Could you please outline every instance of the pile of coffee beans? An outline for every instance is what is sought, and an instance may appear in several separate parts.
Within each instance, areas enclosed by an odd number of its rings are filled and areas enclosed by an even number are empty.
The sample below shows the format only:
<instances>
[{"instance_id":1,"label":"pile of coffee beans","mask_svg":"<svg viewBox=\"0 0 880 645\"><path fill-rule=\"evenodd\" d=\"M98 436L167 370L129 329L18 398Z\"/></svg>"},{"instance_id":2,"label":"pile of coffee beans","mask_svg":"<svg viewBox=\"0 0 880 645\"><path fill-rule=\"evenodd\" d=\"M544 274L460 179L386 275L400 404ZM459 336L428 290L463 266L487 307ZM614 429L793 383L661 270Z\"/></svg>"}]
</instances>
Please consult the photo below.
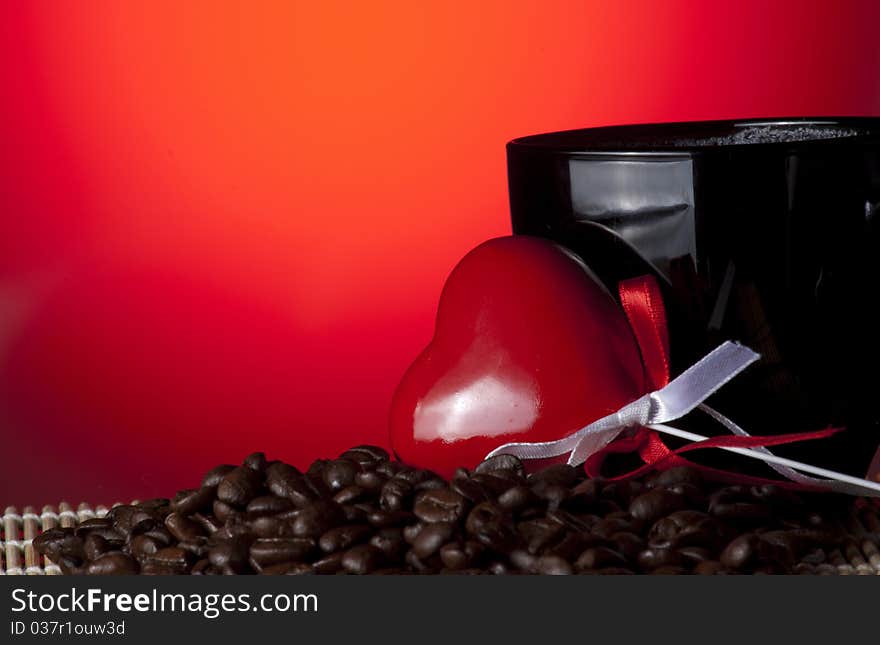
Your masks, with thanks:
<instances>
[{"instance_id":1,"label":"pile of coffee beans","mask_svg":"<svg viewBox=\"0 0 880 645\"><path fill-rule=\"evenodd\" d=\"M880 573L880 520L877 506L871 501L828 494L796 494L777 486L717 485L705 481L697 470L675 467L640 480L608 481L586 478L582 470L558 463L528 475L517 458L503 455L484 461L472 471L459 469L450 482L431 472L393 461L381 447L357 446L333 460L317 460L304 472L255 452L239 466L219 465L204 475L199 488L181 490L175 497L113 507L105 517L87 520L75 527L45 531L33 541L36 549L70 574L394 574L417 573L501 574L585 574Z\"/></svg>"}]
</instances>

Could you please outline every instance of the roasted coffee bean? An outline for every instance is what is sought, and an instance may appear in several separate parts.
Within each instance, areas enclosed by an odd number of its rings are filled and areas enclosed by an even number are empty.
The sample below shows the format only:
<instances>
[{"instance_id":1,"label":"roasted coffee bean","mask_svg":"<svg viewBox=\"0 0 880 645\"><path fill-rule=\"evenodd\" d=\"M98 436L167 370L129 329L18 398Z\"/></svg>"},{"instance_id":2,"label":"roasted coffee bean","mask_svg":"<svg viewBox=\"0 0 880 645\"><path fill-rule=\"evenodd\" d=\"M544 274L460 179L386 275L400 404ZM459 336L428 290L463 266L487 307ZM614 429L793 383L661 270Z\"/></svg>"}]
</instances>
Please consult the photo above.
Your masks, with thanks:
<instances>
[{"instance_id":1,"label":"roasted coffee bean","mask_svg":"<svg viewBox=\"0 0 880 645\"><path fill-rule=\"evenodd\" d=\"M517 525L517 530L525 543L527 551L532 554L536 554L541 552L546 548L558 542L564 537L566 530L563 525L548 518L538 518L536 519L522 522Z\"/></svg>"},{"instance_id":2,"label":"roasted coffee bean","mask_svg":"<svg viewBox=\"0 0 880 645\"><path fill-rule=\"evenodd\" d=\"M84 572L88 575L131 575L139 572L139 568L136 562L129 556L119 551L111 551L102 554L88 563Z\"/></svg>"},{"instance_id":3,"label":"roasted coffee bean","mask_svg":"<svg viewBox=\"0 0 880 645\"><path fill-rule=\"evenodd\" d=\"M722 520L730 522L746 522L754 524L770 521L772 514L771 509L767 505L745 502L733 502L729 503L717 503L710 506L710 513L714 516Z\"/></svg>"},{"instance_id":4,"label":"roasted coffee bean","mask_svg":"<svg viewBox=\"0 0 880 645\"><path fill-rule=\"evenodd\" d=\"M586 549L578 558L575 563L575 567L580 570L605 568L611 566L617 566L624 567L628 564L622 554L606 547L598 546Z\"/></svg>"},{"instance_id":5,"label":"roasted coffee bean","mask_svg":"<svg viewBox=\"0 0 880 645\"><path fill-rule=\"evenodd\" d=\"M712 552L708 549L700 547L689 546L677 550L685 564L694 565L712 559Z\"/></svg>"},{"instance_id":6,"label":"roasted coffee bean","mask_svg":"<svg viewBox=\"0 0 880 645\"><path fill-rule=\"evenodd\" d=\"M510 488L498 497L498 504L503 508L513 513L517 513L522 510L537 503L540 498L532 492L530 488L524 485L517 485Z\"/></svg>"},{"instance_id":7,"label":"roasted coffee bean","mask_svg":"<svg viewBox=\"0 0 880 645\"><path fill-rule=\"evenodd\" d=\"M449 522L433 522L426 525L418 534L412 545L413 552L421 559L427 558L438 552L440 548L452 538L456 529L453 524Z\"/></svg>"},{"instance_id":8,"label":"roasted coffee bean","mask_svg":"<svg viewBox=\"0 0 880 645\"><path fill-rule=\"evenodd\" d=\"M171 505L172 510L184 515L190 515L196 512L206 509L210 509L215 497L217 489L216 486L207 486L197 489L192 489L181 491L173 498Z\"/></svg>"},{"instance_id":9,"label":"roasted coffee bean","mask_svg":"<svg viewBox=\"0 0 880 645\"><path fill-rule=\"evenodd\" d=\"M655 488L634 498L629 506L629 513L635 518L647 523L651 523L662 517L685 507L686 501L684 497L662 488Z\"/></svg>"},{"instance_id":10,"label":"roasted coffee bean","mask_svg":"<svg viewBox=\"0 0 880 645\"><path fill-rule=\"evenodd\" d=\"M535 573L539 557L523 549L514 549L508 556L511 563L513 565L522 571L528 573Z\"/></svg>"},{"instance_id":11,"label":"roasted coffee bean","mask_svg":"<svg viewBox=\"0 0 880 645\"><path fill-rule=\"evenodd\" d=\"M549 509L554 510L558 508L568 496L569 489L564 486L538 481L531 488L532 492L546 503Z\"/></svg>"},{"instance_id":12,"label":"roasted coffee bean","mask_svg":"<svg viewBox=\"0 0 880 645\"><path fill-rule=\"evenodd\" d=\"M571 564L563 558L553 555L546 555L539 557L535 565L535 569L536 573L547 575L570 575L574 572Z\"/></svg>"},{"instance_id":13,"label":"roasted coffee bean","mask_svg":"<svg viewBox=\"0 0 880 645\"><path fill-rule=\"evenodd\" d=\"M217 486L217 499L237 508L243 508L257 495L261 485L262 478L259 472L247 466L242 466L235 469L225 476Z\"/></svg>"},{"instance_id":14,"label":"roasted coffee bean","mask_svg":"<svg viewBox=\"0 0 880 645\"><path fill-rule=\"evenodd\" d=\"M254 541L250 547L249 554L251 561L260 567L269 566L285 562L302 561L315 551L315 544L313 540L305 538L262 538Z\"/></svg>"},{"instance_id":15,"label":"roasted coffee bean","mask_svg":"<svg viewBox=\"0 0 880 645\"><path fill-rule=\"evenodd\" d=\"M346 487L354 484L355 476L360 469L356 463L344 459L340 459L327 463L322 471L322 475L324 482L332 492L338 491Z\"/></svg>"},{"instance_id":16,"label":"roasted coffee bean","mask_svg":"<svg viewBox=\"0 0 880 645\"><path fill-rule=\"evenodd\" d=\"M246 511L249 518L255 518L263 516L274 515L293 509L295 505L288 499L272 495L270 496L261 496L253 499L246 505Z\"/></svg>"},{"instance_id":17,"label":"roasted coffee bean","mask_svg":"<svg viewBox=\"0 0 880 645\"><path fill-rule=\"evenodd\" d=\"M357 485L351 485L340 490L334 495L333 500L340 504L356 504L367 500L374 496L374 493L368 489L363 488Z\"/></svg>"},{"instance_id":18,"label":"roasted coffee bean","mask_svg":"<svg viewBox=\"0 0 880 645\"><path fill-rule=\"evenodd\" d=\"M416 516L424 522L457 522L462 518L468 507L467 502L463 496L448 488L439 489L420 492L416 497L413 509Z\"/></svg>"},{"instance_id":19,"label":"roasted coffee bean","mask_svg":"<svg viewBox=\"0 0 880 645\"><path fill-rule=\"evenodd\" d=\"M159 550L160 546L155 540L145 535L139 535L132 538L129 544L129 551L133 557L139 560L143 560L154 554Z\"/></svg>"},{"instance_id":20,"label":"roasted coffee bean","mask_svg":"<svg viewBox=\"0 0 880 645\"><path fill-rule=\"evenodd\" d=\"M567 464L553 464L528 476L528 483L531 485L541 482L569 487L576 483L579 478L578 470L574 467Z\"/></svg>"},{"instance_id":21,"label":"roasted coffee bean","mask_svg":"<svg viewBox=\"0 0 880 645\"><path fill-rule=\"evenodd\" d=\"M381 488L387 478L375 471L365 471L359 472L355 475L355 485L356 485L363 489L373 491Z\"/></svg>"},{"instance_id":22,"label":"roasted coffee bean","mask_svg":"<svg viewBox=\"0 0 880 645\"><path fill-rule=\"evenodd\" d=\"M406 468L402 463L395 461L385 461L376 466L375 471L388 478L392 477Z\"/></svg>"},{"instance_id":23,"label":"roasted coffee bean","mask_svg":"<svg viewBox=\"0 0 880 645\"><path fill-rule=\"evenodd\" d=\"M757 554L757 536L752 533L746 533L734 539L725 547L720 556L721 563L726 567L734 569L741 569L749 565L755 558Z\"/></svg>"},{"instance_id":24,"label":"roasted coffee bean","mask_svg":"<svg viewBox=\"0 0 880 645\"><path fill-rule=\"evenodd\" d=\"M264 473L267 467L267 460L265 454L262 452L254 452L246 457L242 465L259 473Z\"/></svg>"},{"instance_id":25,"label":"roasted coffee bean","mask_svg":"<svg viewBox=\"0 0 880 645\"><path fill-rule=\"evenodd\" d=\"M288 537L294 537L292 523L275 517L258 517L251 523L251 527L255 536L259 538Z\"/></svg>"},{"instance_id":26,"label":"roasted coffee bean","mask_svg":"<svg viewBox=\"0 0 880 645\"><path fill-rule=\"evenodd\" d=\"M372 509L372 506L361 504L355 505L347 504L341 506L344 516L344 522L347 524L364 524L368 523L368 516Z\"/></svg>"},{"instance_id":27,"label":"roasted coffee bean","mask_svg":"<svg viewBox=\"0 0 880 645\"><path fill-rule=\"evenodd\" d=\"M194 513L191 518L200 525L205 533L209 535L214 533L222 527L222 523L216 518L212 516L199 513Z\"/></svg>"},{"instance_id":28,"label":"roasted coffee bean","mask_svg":"<svg viewBox=\"0 0 880 645\"><path fill-rule=\"evenodd\" d=\"M477 505L467 516L465 527L468 533L484 545L496 550L504 550L514 544L516 536L511 517L504 509L490 502L484 502Z\"/></svg>"},{"instance_id":29,"label":"roasted coffee bean","mask_svg":"<svg viewBox=\"0 0 880 645\"><path fill-rule=\"evenodd\" d=\"M512 455L504 454L500 454L485 460L476 466L474 473L491 473L500 472L520 477L524 475L524 466L520 459Z\"/></svg>"},{"instance_id":30,"label":"roasted coffee bean","mask_svg":"<svg viewBox=\"0 0 880 645\"><path fill-rule=\"evenodd\" d=\"M90 560L94 560L104 553L113 550L112 544L99 534L96 533L87 535L83 541L83 551L85 559Z\"/></svg>"},{"instance_id":31,"label":"roasted coffee bean","mask_svg":"<svg viewBox=\"0 0 880 645\"><path fill-rule=\"evenodd\" d=\"M383 486L380 492L380 505L383 510L394 511L403 510L413 493L413 485L404 479L399 479L396 477L387 481Z\"/></svg>"},{"instance_id":32,"label":"roasted coffee bean","mask_svg":"<svg viewBox=\"0 0 880 645\"><path fill-rule=\"evenodd\" d=\"M471 505L490 500L492 496L491 492L481 485L467 477L460 477L454 479L451 484L451 490L469 502Z\"/></svg>"},{"instance_id":33,"label":"roasted coffee bean","mask_svg":"<svg viewBox=\"0 0 880 645\"><path fill-rule=\"evenodd\" d=\"M361 463L367 463L363 460L369 459L369 463L375 464L387 461L390 457L388 452L384 449L378 446L365 444L354 447L348 450L339 457L342 459L347 459Z\"/></svg>"},{"instance_id":34,"label":"roasted coffee bean","mask_svg":"<svg viewBox=\"0 0 880 645\"><path fill-rule=\"evenodd\" d=\"M368 544L363 544L353 547L345 552L342 561L343 568L351 574L367 574L381 567L385 561L384 553L375 546Z\"/></svg>"},{"instance_id":35,"label":"roasted coffee bean","mask_svg":"<svg viewBox=\"0 0 880 645\"><path fill-rule=\"evenodd\" d=\"M372 532L370 527L366 525L348 525L331 529L320 536L318 544L323 552L330 553L346 550L356 544L366 541L370 538Z\"/></svg>"},{"instance_id":36,"label":"roasted coffee bean","mask_svg":"<svg viewBox=\"0 0 880 645\"><path fill-rule=\"evenodd\" d=\"M570 493L562 503L563 507L567 510L574 512L585 512L593 510L599 498L600 490L598 483L593 479L588 479L581 482L571 489Z\"/></svg>"},{"instance_id":37,"label":"roasted coffee bean","mask_svg":"<svg viewBox=\"0 0 880 645\"><path fill-rule=\"evenodd\" d=\"M470 540L461 543L459 542L451 542L444 545L440 550L440 557L443 564L446 568L453 570L465 569L477 565L481 557L484 553L485 549L480 543Z\"/></svg>"},{"instance_id":38,"label":"roasted coffee bean","mask_svg":"<svg viewBox=\"0 0 880 645\"><path fill-rule=\"evenodd\" d=\"M640 552L645 549L645 540L633 532L624 531L613 534L611 537L611 543L616 551L622 554L627 561L635 562Z\"/></svg>"},{"instance_id":39,"label":"roasted coffee bean","mask_svg":"<svg viewBox=\"0 0 880 645\"><path fill-rule=\"evenodd\" d=\"M75 535L73 529L52 529L39 534L33 541L33 546L41 553L47 556L54 561L58 561L63 556L73 557L81 560L85 557L82 539Z\"/></svg>"},{"instance_id":40,"label":"roasted coffee bean","mask_svg":"<svg viewBox=\"0 0 880 645\"><path fill-rule=\"evenodd\" d=\"M603 487L601 495L606 501L613 501L623 507L628 507L634 499L644 492L644 486L641 482L633 480L624 480L615 482L608 483Z\"/></svg>"},{"instance_id":41,"label":"roasted coffee bean","mask_svg":"<svg viewBox=\"0 0 880 645\"><path fill-rule=\"evenodd\" d=\"M242 513L229 504L218 499L214 501L212 508L214 516L222 523L223 523L237 519Z\"/></svg>"},{"instance_id":42,"label":"roasted coffee bean","mask_svg":"<svg viewBox=\"0 0 880 645\"><path fill-rule=\"evenodd\" d=\"M222 479L233 470L235 469L235 466L227 464L221 464L208 471L203 477L201 483L202 488L211 487L216 488Z\"/></svg>"},{"instance_id":43,"label":"roasted coffee bean","mask_svg":"<svg viewBox=\"0 0 880 645\"><path fill-rule=\"evenodd\" d=\"M226 541L212 547L209 551L208 558L211 564L223 573L243 573L249 569L249 544L245 542Z\"/></svg>"},{"instance_id":44,"label":"roasted coffee bean","mask_svg":"<svg viewBox=\"0 0 880 645\"><path fill-rule=\"evenodd\" d=\"M160 567L165 568L178 574L186 573L195 561L195 558L188 552L178 547L167 547L157 551L156 553L149 557L149 562Z\"/></svg>"},{"instance_id":45,"label":"roasted coffee bean","mask_svg":"<svg viewBox=\"0 0 880 645\"><path fill-rule=\"evenodd\" d=\"M343 568L342 561L345 553L341 551L324 556L324 557L316 561L312 564L313 573L321 575L327 575L339 573Z\"/></svg>"},{"instance_id":46,"label":"roasted coffee bean","mask_svg":"<svg viewBox=\"0 0 880 645\"><path fill-rule=\"evenodd\" d=\"M414 543L422 529L424 528L425 524L418 521L417 523L405 526L402 530L402 534L405 541L410 545Z\"/></svg>"},{"instance_id":47,"label":"roasted coffee bean","mask_svg":"<svg viewBox=\"0 0 880 645\"><path fill-rule=\"evenodd\" d=\"M605 518L598 521L590 528L591 533L597 537L609 540L612 535L621 532L636 532L637 527L634 522L620 517L613 518Z\"/></svg>"},{"instance_id":48,"label":"roasted coffee bean","mask_svg":"<svg viewBox=\"0 0 880 645\"><path fill-rule=\"evenodd\" d=\"M203 558L195 563L190 571L190 575L210 575L212 572L210 562L207 558Z\"/></svg>"},{"instance_id":49,"label":"roasted coffee bean","mask_svg":"<svg viewBox=\"0 0 880 645\"><path fill-rule=\"evenodd\" d=\"M639 566L644 570L652 570L664 566L679 566L683 561L681 554L676 550L669 548L655 548L649 547L638 553L637 560Z\"/></svg>"},{"instance_id":50,"label":"roasted coffee bean","mask_svg":"<svg viewBox=\"0 0 880 645\"><path fill-rule=\"evenodd\" d=\"M325 500L318 500L304 507L293 521L293 534L298 537L309 537L317 539L324 533L344 521L345 515L342 507L334 502Z\"/></svg>"},{"instance_id":51,"label":"roasted coffee bean","mask_svg":"<svg viewBox=\"0 0 880 645\"><path fill-rule=\"evenodd\" d=\"M165 526L174 538L180 541L193 540L204 535L202 528L197 522L184 516L177 512L173 512L166 517Z\"/></svg>"},{"instance_id":52,"label":"roasted coffee bean","mask_svg":"<svg viewBox=\"0 0 880 645\"><path fill-rule=\"evenodd\" d=\"M182 549L190 553L197 558L201 559L207 556L208 548L207 538L202 537L191 540L178 542L177 546Z\"/></svg>"},{"instance_id":53,"label":"roasted coffee bean","mask_svg":"<svg viewBox=\"0 0 880 645\"><path fill-rule=\"evenodd\" d=\"M576 515L560 509L548 510L546 514L547 519L555 522L573 531L584 533L589 532L595 525L598 520L593 516L589 515Z\"/></svg>"},{"instance_id":54,"label":"roasted coffee bean","mask_svg":"<svg viewBox=\"0 0 880 645\"><path fill-rule=\"evenodd\" d=\"M373 526L381 528L396 526L402 526L410 523L416 518L413 514L407 511L388 511L378 510L371 513L367 516L367 521Z\"/></svg>"},{"instance_id":55,"label":"roasted coffee bean","mask_svg":"<svg viewBox=\"0 0 880 645\"><path fill-rule=\"evenodd\" d=\"M378 548L385 554L388 561L399 561L403 554L407 549L407 544L403 537L401 529L397 527L380 528L370 539L369 543Z\"/></svg>"}]
</instances>

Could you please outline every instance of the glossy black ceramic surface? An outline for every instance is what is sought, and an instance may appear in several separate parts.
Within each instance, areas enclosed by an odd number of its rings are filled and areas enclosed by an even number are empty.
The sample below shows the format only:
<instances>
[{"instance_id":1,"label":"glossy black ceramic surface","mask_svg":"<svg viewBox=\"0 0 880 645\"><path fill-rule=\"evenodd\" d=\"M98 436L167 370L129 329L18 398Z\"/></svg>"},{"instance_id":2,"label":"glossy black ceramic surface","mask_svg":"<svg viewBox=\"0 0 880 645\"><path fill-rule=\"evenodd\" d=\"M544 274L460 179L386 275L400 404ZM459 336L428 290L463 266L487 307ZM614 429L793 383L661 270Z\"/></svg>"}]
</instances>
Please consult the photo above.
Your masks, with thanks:
<instances>
[{"instance_id":1,"label":"glossy black ceramic surface","mask_svg":"<svg viewBox=\"0 0 880 645\"><path fill-rule=\"evenodd\" d=\"M830 440L779 448L778 453L862 476L880 441L880 148L880 118L802 118L790 119L681 123L597 128L523 137L507 146L513 232L548 237L576 251L612 290L621 279L651 272L660 279L669 312L674 371L682 370L724 339L736 339L760 352L764 358L709 402L754 434L772 434L846 425L847 431ZM718 434L711 425L699 426L709 434Z\"/></svg>"}]
</instances>

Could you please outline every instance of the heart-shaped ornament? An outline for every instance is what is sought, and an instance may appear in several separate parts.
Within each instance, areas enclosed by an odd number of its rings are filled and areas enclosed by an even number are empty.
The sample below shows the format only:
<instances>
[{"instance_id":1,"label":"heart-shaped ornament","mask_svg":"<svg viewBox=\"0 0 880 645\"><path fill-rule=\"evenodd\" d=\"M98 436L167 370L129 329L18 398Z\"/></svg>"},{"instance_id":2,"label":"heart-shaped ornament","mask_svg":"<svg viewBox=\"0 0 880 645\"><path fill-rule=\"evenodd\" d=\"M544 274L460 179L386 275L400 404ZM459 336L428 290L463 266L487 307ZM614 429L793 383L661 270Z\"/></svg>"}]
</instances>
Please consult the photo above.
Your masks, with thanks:
<instances>
[{"instance_id":1,"label":"heart-shaped ornament","mask_svg":"<svg viewBox=\"0 0 880 645\"><path fill-rule=\"evenodd\" d=\"M563 248L541 238L517 236L492 239L478 246L461 260L446 281L439 303L434 337L406 372L393 397L390 415L391 444L402 461L449 477L458 466L473 467L494 448L513 441L539 442L559 439L633 401L646 391L646 381L638 347L623 311L584 263Z\"/></svg>"}]
</instances>

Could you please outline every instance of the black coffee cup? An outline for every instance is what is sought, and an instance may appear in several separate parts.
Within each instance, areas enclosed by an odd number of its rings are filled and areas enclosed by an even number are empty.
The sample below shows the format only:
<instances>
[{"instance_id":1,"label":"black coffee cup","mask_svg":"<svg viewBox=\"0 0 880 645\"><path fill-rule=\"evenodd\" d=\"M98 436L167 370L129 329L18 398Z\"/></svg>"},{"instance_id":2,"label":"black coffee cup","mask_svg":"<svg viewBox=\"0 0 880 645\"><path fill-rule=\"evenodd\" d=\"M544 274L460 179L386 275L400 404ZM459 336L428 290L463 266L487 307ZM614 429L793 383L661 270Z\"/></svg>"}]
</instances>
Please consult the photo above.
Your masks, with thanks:
<instances>
[{"instance_id":1,"label":"black coffee cup","mask_svg":"<svg viewBox=\"0 0 880 645\"><path fill-rule=\"evenodd\" d=\"M782 455L862 476L880 443L880 236L880 118L824 117L656 124L596 128L527 136L507 145L511 215L514 233L544 236L577 252L614 293L620 280L648 273L658 277L668 311L674 373L683 370L724 339L738 340L762 354L762 358L709 402L753 434L775 434L841 426L847 428L833 438L775 448ZM699 424L709 434L721 434L719 430Z\"/></svg>"}]
</instances>

